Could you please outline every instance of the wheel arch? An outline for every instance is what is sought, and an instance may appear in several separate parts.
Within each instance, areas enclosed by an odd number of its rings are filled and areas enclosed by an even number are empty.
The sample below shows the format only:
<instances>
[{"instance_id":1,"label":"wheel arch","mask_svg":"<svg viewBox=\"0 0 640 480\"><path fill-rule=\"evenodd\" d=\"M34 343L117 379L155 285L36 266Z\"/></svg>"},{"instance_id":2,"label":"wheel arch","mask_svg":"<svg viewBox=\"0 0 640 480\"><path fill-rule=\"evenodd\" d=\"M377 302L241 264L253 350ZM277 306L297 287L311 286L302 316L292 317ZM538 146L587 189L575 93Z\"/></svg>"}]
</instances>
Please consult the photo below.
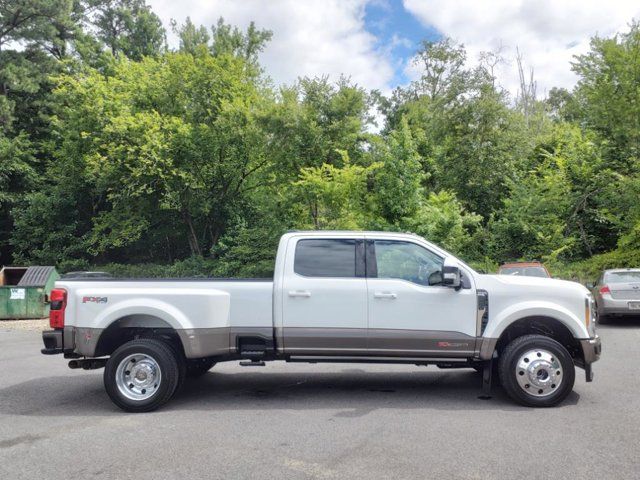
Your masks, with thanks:
<instances>
[{"instance_id":1,"label":"wheel arch","mask_svg":"<svg viewBox=\"0 0 640 480\"><path fill-rule=\"evenodd\" d=\"M91 356L99 357L111 355L118 347L131 340L139 338L158 338L163 340L170 344L179 352L184 356L184 346L181 338L176 329L167 320L151 314L145 313L132 313L113 320L107 327L100 332L95 342L95 350Z\"/></svg>"},{"instance_id":2,"label":"wheel arch","mask_svg":"<svg viewBox=\"0 0 640 480\"><path fill-rule=\"evenodd\" d=\"M535 315L520 318L512 322L502 330L501 334L497 338L493 338L491 342L492 348L485 347L484 355L488 354L489 359L495 350L499 356L509 343L515 339L524 335L535 334L546 336L555 340L566 348L569 353L574 360L583 360L583 354L580 342L575 336L571 329L562 321L555 317L543 315Z\"/></svg>"}]
</instances>

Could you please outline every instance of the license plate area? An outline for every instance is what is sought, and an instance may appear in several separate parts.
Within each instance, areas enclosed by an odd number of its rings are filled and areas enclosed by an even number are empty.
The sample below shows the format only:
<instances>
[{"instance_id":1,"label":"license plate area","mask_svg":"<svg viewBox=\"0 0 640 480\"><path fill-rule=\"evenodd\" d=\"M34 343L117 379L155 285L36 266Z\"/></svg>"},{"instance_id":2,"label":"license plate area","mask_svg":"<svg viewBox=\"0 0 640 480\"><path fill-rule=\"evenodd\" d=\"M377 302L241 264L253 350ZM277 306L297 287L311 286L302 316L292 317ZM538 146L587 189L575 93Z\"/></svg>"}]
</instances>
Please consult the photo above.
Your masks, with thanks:
<instances>
[{"instance_id":1,"label":"license plate area","mask_svg":"<svg viewBox=\"0 0 640 480\"><path fill-rule=\"evenodd\" d=\"M640 310L640 301L630 301L632 302L628 302L628 308L631 310Z\"/></svg>"}]
</instances>

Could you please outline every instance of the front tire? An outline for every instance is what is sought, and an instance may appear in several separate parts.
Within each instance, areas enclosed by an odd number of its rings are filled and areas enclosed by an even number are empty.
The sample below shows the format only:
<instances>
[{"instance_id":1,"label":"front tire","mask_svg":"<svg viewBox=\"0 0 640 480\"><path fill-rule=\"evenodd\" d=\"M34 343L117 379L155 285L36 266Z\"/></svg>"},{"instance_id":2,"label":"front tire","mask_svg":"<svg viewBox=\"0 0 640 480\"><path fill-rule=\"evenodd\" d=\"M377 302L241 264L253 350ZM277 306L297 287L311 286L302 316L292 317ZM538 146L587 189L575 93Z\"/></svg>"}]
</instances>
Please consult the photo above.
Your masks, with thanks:
<instances>
[{"instance_id":1,"label":"front tire","mask_svg":"<svg viewBox=\"0 0 640 480\"><path fill-rule=\"evenodd\" d=\"M575 369L572 358L566 349L559 343L553 339L542 335L526 335L517 338L507 345L499 360L499 374L502 386L511 398L522 405L533 407L552 407L563 401L573 389L575 378Z\"/></svg>"},{"instance_id":2,"label":"front tire","mask_svg":"<svg viewBox=\"0 0 640 480\"><path fill-rule=\"evenodd\" d=\"M130 341L119 347L111 356L107 362L104 373L104 386L113 403L123 410L130 412L146 412L155 410L169 401L175 392L180 380L181 375L178 359L174 350L164 342L156 339L143 338Z\"/></svg>"}]
</instances>

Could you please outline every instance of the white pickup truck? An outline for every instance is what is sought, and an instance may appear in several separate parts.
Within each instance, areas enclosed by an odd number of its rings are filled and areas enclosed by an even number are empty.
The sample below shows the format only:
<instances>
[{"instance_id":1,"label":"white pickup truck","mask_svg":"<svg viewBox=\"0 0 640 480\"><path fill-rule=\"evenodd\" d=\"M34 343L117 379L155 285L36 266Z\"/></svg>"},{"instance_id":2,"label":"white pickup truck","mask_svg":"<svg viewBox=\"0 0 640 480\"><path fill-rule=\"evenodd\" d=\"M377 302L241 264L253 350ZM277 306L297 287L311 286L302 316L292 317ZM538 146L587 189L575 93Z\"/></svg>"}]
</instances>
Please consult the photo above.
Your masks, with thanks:
<instances>
[{"instance_id":1,"label":"white pickup truck","mask_svg":"<svg viewBox=\"0 0 640 480\"><path fill-rule=\"evenodd\" d=\"M502 386L514 400L526 406L547 407L560 403L573 389L576 366L585 369L587 382L592 380L591 364L600 358L601 344L595 332L595 310L591 294L581 284L553 279L479 274L460 260L416 235L381 232L289 232L280 239L273 280L197 279L181 280L64 279L57 282L50 296L50 331L43 332L44 354L63 354L71 368L104 368L104 385L112 401L124 410L138 412L156 409L172 397L186 376L205 374L216 362L242 360L241 365L258 366L269 360L308 362L371 362L434 365L443 368L474 368L483 374L484 394L490 390L493 371L497 369Z\"/></svg>"}]
</instances>

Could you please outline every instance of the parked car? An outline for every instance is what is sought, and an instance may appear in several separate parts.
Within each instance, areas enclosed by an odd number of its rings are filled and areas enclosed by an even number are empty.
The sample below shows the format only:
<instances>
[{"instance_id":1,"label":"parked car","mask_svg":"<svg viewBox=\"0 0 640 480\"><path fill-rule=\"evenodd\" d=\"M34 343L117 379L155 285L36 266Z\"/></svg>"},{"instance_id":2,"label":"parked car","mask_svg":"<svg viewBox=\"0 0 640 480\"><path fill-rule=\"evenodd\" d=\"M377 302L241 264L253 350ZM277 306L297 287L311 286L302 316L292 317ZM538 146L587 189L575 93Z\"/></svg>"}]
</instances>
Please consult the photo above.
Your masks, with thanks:
<instances>
[{"instance_id":1,"label":"parked car","mask_svg":"<svg viewBox=\"0 0 640 480\"><path fill-rule=\"evenodd\" d=\"M503 275L509 275L526 276L546 278L552 278L546 267L540 262L535 261L533 262L519 262L505 263L499 267L498 274Z\"/></svg>"},{"instance_id":2,"label":"parked car","mask_svg":"<svg viewBox=\"0 0 640 480\"><path fill-rule=\"evenodd\" d=\"M594 284L587 285L591 288L596 303L599 322L604 324L610 316L640 316L640 269L636 268L628 268L624 269L615 269L605 270Z\"/></svg>"},{"instance_id":3,"label":"parked car","mask_svg":"<svg viewBox=\"0 0 640 480\"><path fill-rule=\"evenodd\" d=\"M572 391L576 367L584 368L587 382L593 380L592 363L600 358L601 344L595 331L594 305L588 289L575 282L516 276L479 274L462 261L416 235L381 232L312 232L289 232L280 239L273 279L200 279L178 280L66 279L58 281L51 295L50 331L43 332L44 354L65 354L71 368L94 369L104 367L104 385L111 400L123 410L139 412L152 410L169 401L186 377L202 375L218 362L242 360L242 366L263 366L265 361L310 362L365 362L434 365L443 368L473 368L483 370L483 386L486 394L496 365L504 389L516 401L526 406L548 407L558 404Z\"/></svg>"}]
</instances>

